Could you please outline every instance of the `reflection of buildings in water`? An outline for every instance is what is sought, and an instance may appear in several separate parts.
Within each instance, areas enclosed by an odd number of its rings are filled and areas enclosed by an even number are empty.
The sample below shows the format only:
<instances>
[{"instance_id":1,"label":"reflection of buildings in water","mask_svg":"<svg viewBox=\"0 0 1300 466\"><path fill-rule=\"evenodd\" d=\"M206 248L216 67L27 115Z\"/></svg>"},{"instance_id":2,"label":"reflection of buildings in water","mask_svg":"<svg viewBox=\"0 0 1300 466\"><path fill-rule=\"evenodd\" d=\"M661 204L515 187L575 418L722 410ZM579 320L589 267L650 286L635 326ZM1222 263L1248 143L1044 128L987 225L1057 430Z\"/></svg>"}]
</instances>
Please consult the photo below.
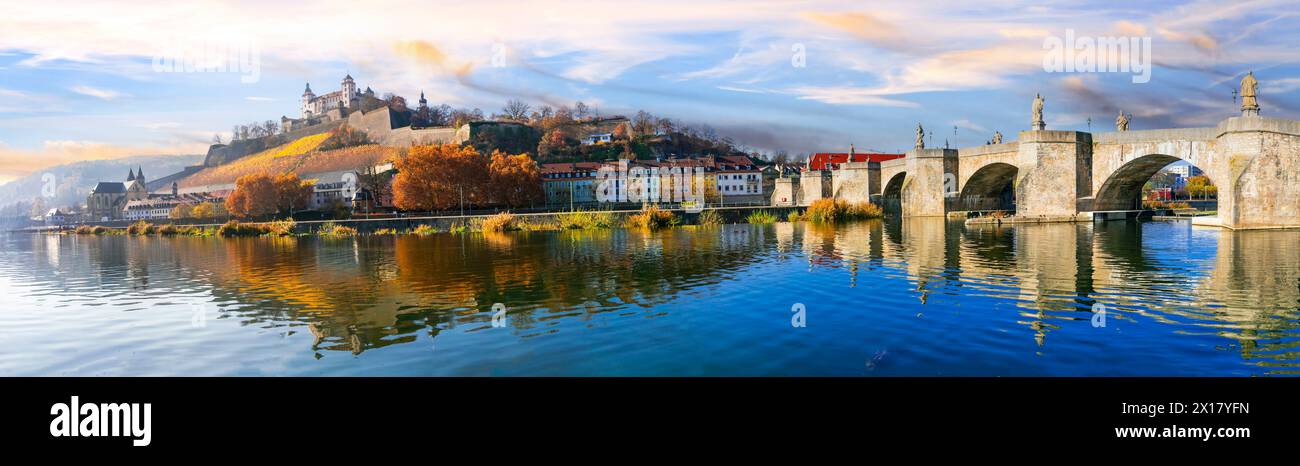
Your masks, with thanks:
<instances>
[{"instance_id":1,"label":"reflection of buildings in water","mask_svg":"<svg viewBox=\"0 0 1300 466\"><path fill-rule=\"evenodd\" d=\"M1237 340L1244 359L1265 358L1271 360L1260 365L1288 367L1287 373L1293 373L1297 365L1294 339L1300 327L1296 320L1300 317L1300 249L1295 231L1260 230L1256 231L1223 231L1219 233L1213 270L1197 284L1197 309L1200 318L1210 318L1220 323L1215 329L1219 335Z\"/></svg>"},{"instance_id":2,"label":"reflection of buildings in water","mask_svg":"<svg viewBox=\"0 0 1300 466\"><path fill-rule=\"evenodd\" d=\"M69 238L68 236L62 235L46 235L42 236L44 249L33 248L33 250L39 251L43 251L43 257L46 263L52 270L57 271L59 267L60 251L63 238Z\"/></svg>"},{"instance_id":3,"label":"reflection of buildings in water","mask_svg":"<svg viewBox=\"0 0 1300 466\"><path fill-rule=\"evenodd\" d=\"M945 270L948 266L947 237L948 222L943 218L936 217L932 218L905 218L897 222L897 228L892 228L886 223L884 230L888 241L882 241L880 255L885 261L896 263L904 270L915 285L918 300L924 305L928 301L933 282L946 280Z\"/></svg>"},{"instance_id":4,"label":"reflection of buildings in water","mask_svg":"<svg viewBox=\"0 0 1300 466\"><path fill-rule=\"evenodd\" d=\"M779 256L784 259L784 255L794 251L794 244L795 222L777 222L772 226L776 240L776 244L775 249Z\"/></svg>"},{"instance_id":5,"label":"reflection of buildings in water","mask_svg":"<svg viewBox=\"0 0 1300 466\"><path fill-rule=\"evenodd\" d=\"M1015 274L1019 282L1018 306L1026 310L1020 315L1031 320L1017 322L1028 326L1035 331L1035 340L1039 346L1043 346L1048 330L1059 329L1056 325L1048 323L1047 319L1087 320L1089 316L1080 317L1081 308L1090 309L1090 305L1084 304L1091 290L1090 270L1092 233L1091 224L1059 223L1017 225L1015 233Z\"/></svg>"},{"instance_id":6,"label":"reflection of buildings in water","mask_svg":"<svg viewBox=\"0 0 1300 466\"><path fill-rule=\"evenodd\" d=\"M810 222L801 222L802 234L802 249L808 264L808 271L813 272L816 267L835 267L839 266L843 258L836 244L836 240L838 232L835 226Z\"/></svg>"}]
</instances>

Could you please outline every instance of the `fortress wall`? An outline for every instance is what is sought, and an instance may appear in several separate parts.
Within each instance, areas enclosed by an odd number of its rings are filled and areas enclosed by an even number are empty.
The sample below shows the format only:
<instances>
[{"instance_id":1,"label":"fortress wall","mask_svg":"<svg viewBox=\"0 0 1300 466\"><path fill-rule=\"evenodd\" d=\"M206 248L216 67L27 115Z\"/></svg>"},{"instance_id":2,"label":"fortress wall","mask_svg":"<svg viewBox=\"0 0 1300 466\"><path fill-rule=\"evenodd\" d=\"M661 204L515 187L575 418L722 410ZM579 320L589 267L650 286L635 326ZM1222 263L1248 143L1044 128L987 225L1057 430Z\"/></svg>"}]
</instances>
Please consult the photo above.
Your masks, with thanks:
<instances>
[{"instance_id":1,"label":"fortress wall","mask_svg":"<svg viewBox=\"0 0 1300 466\"><path fill-rule=\"evenodd\" d=\"M378 109L367 112L358 111L350 114L347 119L348 126L365 132L371 140L381 143L387 139L389 134L393 130L391 110L387 107Z\"/></svg>"},{"instance_id":2,"label":"fortress wall","mask_svg":"<svg viewBox=\"0 0 1300 466\"><path fill-rule=\"evenodd\" d=\"M413 129L409 126L391 130L380 144L391 146L406 147L414 145L421 145L455 143L462 142L457 139L457 129L452 127L427 128Z\"/></svg>"}]
</instances>

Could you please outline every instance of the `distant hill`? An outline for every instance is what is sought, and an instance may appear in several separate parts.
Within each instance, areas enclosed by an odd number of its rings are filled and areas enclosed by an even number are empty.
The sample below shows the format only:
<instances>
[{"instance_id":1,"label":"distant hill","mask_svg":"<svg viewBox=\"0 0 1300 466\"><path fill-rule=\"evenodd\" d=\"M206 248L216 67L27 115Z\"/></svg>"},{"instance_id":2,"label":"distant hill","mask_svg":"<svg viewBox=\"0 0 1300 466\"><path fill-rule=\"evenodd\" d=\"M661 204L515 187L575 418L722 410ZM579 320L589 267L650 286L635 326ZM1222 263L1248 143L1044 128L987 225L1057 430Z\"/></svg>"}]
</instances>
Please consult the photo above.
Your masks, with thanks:
<instances>
[{"instance_id":1,"label":"distant hill","mask_svg":"<svg viewBox=\"0 0 1300 466\"><path fill-rule=\"evenodd\" d=\"M61 207L83 204L90 190L100 181L124 181L130 169L142 168L147 180L155 180L182 170L188 165L202 163L203 155L189 155L169 155L137 156L108 160L85 161L51 167L21 178L0 185L0 210L9 215L19 203L28 204L42 195L43 175L49 173L55 176L55 197L41 201L46 208Z\"/></svg>"}]
</instances>

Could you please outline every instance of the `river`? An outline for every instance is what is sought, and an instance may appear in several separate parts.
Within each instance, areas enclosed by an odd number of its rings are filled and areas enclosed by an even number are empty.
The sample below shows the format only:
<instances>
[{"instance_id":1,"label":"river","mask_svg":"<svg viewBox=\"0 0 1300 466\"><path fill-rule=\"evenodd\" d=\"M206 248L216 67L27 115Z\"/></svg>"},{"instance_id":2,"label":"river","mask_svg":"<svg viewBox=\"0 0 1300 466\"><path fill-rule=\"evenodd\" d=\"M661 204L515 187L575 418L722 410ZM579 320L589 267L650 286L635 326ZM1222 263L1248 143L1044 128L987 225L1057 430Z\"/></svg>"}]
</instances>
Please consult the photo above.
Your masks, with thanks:
<instances>
[{"instance_id":1,"label":"river","mask_svg":"<svg viewBox=\"0 0 1300 466\"><path fill-rule=\"evenodd\" d=\"M180 375L301 376L331 375L586 376L816 375L845 376L1243 376L1296 374L1300 342L1300 231L1230 231L1175 222L968 226L935 218L862 222L835 227L788 223L678 228L654 233L625 230L446 234L393 236L254 238L250 239L0 234L0 375Z\"/></svg>"}]
</instances>

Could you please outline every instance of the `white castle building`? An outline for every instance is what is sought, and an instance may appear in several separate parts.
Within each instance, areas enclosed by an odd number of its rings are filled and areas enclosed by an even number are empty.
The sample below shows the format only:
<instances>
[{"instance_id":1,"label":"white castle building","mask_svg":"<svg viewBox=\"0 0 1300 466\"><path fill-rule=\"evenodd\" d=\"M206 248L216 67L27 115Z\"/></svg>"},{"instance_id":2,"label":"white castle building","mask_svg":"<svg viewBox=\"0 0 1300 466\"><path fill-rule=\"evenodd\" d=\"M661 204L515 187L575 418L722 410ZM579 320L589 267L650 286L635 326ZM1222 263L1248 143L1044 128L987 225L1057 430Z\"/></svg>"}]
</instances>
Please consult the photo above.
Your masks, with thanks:
<instances>
[{"instance_id":1,"label":"white castle building","mask_svg":"<svg viewBox=\"0 0 1300 466\"><path fill-rule=\"evenodd\" d=\"M340 90L317 96L312 91L308 82L301 98L301 118L308 119L325 114L331 110L352 107L354 102L360 95L353 79L348 73L342 81ZM373 91L367 88L364 94L373 96Z\"/></svg>"}]
</instances>

